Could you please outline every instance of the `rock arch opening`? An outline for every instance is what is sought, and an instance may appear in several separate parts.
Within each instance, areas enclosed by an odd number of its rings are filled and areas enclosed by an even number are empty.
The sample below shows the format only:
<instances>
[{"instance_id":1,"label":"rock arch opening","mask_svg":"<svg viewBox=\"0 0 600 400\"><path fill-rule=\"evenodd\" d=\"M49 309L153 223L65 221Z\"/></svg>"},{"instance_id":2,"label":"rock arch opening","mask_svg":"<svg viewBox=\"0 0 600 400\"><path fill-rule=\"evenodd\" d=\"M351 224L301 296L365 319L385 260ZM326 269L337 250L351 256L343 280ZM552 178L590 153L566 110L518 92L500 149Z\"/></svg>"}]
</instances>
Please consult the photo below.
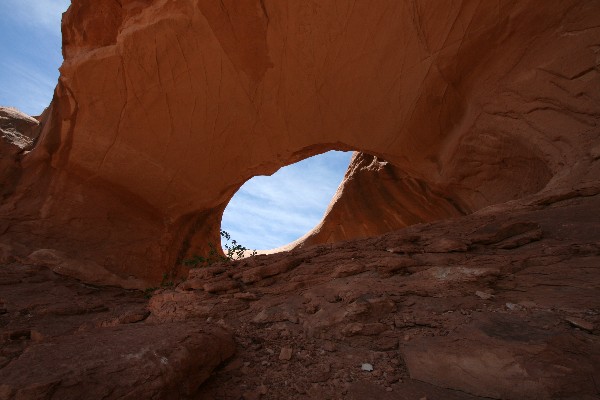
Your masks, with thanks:
<instances>
[{"instance_id":1,"label":"rock arch opening","mask_svg":"<svg viewBox=\"0 0 600 400\"><path fill-rule=\"evenodd\" d=\"M257 176L247 181L236 193L228 204L222 216L221 229L229 233L232 239L244 246L261 252L278 249L294 242L313 229L322 219L326 210L344 177L351 159L352 152L332 150L328 152L313 156L281 168L271 176ZM223 238L222 247L227 243Z\"/></svg>"},{"instance_id":2,"label":"rock arch opening","mask_svg":"<svg viewBox=\"0 0 600 400\"><path fill-rule=\"evenodd\" d=\"M344 152L336 150L305 158L301 161L283 167L270 176L256 176L241 186L225 207L221 220L221 229L232 237L221 237L224 250L236 240L237 244L260 253L272 253L316 244L331 243L378 235L418 223L467 214L473 210L455 198L443 188L414 176L380 157L361 152Z\"/></svg>"}]
</instances>

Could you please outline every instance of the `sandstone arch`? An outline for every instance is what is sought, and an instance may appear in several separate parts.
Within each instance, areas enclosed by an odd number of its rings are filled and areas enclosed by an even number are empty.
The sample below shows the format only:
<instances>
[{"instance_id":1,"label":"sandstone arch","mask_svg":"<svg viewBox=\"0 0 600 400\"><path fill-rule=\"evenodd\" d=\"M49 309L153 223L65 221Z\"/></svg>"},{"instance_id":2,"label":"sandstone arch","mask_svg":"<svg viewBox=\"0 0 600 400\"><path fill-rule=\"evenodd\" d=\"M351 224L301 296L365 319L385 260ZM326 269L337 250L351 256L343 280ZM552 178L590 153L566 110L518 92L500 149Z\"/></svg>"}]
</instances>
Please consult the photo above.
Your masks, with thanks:
<instances>
[{"instance_id":1,"label":"sandstone arch","mask_svg":"<svg viewBox=\"0 0 600 400\"><path fill-rule=\"evenodd\" d=\"M75 0L63 19L63 51L65 59L53 102L43 118L40 138L33 152L18 156L20 178L2 189L0 238L22 256L36 249L57 249L66 258L104 268L120 278L135 277L154 281L183 254L217 236L221 210L240 185L254 175L271 173L281 166L329 149L357 149L389 161L405 180L420 183L412 210L432 219L445 215L443 207L418 206L417 198L429 190L459 210L467 212L598 173L589 150L598 142L599 96L598 58L600 1L449 1L417 0L285 2L264 0L98 1L92 3ZM351 205L358 215L368 207L361 202Z\"/></svg>"}]
</instances>

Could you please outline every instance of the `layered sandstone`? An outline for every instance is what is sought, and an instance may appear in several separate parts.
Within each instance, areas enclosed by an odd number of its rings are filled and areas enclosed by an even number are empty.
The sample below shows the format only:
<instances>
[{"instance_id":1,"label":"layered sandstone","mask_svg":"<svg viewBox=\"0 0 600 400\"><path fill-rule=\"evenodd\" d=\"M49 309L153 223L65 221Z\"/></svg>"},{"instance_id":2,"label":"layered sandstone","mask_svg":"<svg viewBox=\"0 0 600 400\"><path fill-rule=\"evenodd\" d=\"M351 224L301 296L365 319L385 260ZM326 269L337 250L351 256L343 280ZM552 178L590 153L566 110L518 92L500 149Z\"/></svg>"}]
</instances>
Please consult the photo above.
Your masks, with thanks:
<instances>
[{"instance_id":1,"label":"layered sandstone","mask_svg":"<svg viewBox=\"0 0 600 400\"><path fill-rule=\"evenodd\" d=\"M543 190L565 187L599 176L598 157L600 8L599 0L506 1L500 2L466 1L318 1L284 2L264 0L192 1L75 0L63 18L63 51L65 58L54 99L44 118L40 139L33 151L19 158L18 179L2 177L9 185L3 187L0 211L0 240L22 259L39 250L62 255L59 264L76 260L92 271L97 268L133 287L139 278L156 281L186 255L203 252L209 242L217 242L221 213L237 189L252 176L271 173L284 165L330 149L358 150L390 163L390 167L378 167L372 178L362 178L362 167L355 169L364 193L378 192L382 187L394 194L391 203L401 205L371 211L349 179L347 201L342 192L315 242L376 234L418 220L426 221L472 211ZM350 209L356 222L346 232L335 227ZM385 198L373 204L389 204Z\"/></svg>"},{"instance_id":2,"label":"layered sandstone","mask_svg":"<svg viewBox=\"0 0 600 400\"><path fill-rule=\"evenodd\" d=\"M3 139L0 144L5 145L9 144L22 150L27 150L32 148L34 143L37 138L37 134L39 121L13 108L0 107L0 133Z\"/></svg>"},{"instance_id":3,"label":"layered sandstone","mask_svg":"<svg viewBox=\"0 0 600 400\"><path fill-rule=\"evenodd\" d=\"M19 162L20 156L25 152L31 149L37 137L39 122L35 119L13 108L0 107L0 200L11 195L10 187L14 185L19 178L20 173Z\"/></svg>"}]
</instances>

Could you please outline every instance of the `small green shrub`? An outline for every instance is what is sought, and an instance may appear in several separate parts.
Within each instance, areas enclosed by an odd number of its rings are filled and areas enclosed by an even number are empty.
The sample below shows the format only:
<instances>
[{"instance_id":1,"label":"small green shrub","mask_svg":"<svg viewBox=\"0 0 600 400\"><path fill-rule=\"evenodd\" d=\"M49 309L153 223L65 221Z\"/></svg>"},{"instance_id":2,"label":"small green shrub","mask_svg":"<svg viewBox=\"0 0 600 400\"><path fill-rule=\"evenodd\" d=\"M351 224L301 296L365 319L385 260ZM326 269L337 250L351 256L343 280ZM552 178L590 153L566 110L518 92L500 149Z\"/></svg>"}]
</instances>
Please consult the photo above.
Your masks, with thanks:
<instances>
[{"instance_id":1,"label":"small green shrub","mask_svg":"<svg viewBox=\"0 0 600 400\"><path fill-rule=\"evenodd\" d=\"M162 280L160 284L160 287L151 287L144 289L143 293L145 298L150 299L154 294L154 292L160 288L172 288L175 286L175 282L173 280L174 276L173 273L163 273L162 278ZM180 278L182 283L186 280L184 278Z\"/></svg>"},{"instance_id":2,"label":"small green shrub","mask_svg":"<svg viewBox=\"0 0 600 400\"><path fill-rule=\"evenodd\" d=\"M171 274L163 273L161 284L160 286L166 288L172 287L175 285L172 279L173 276Z\"/></svg>"},{"instance_id":3,"label":"small green shrub","mask_svg":"<svg viewBox=\"0 0 600 400\"><path fill-rule=\"evenodd\" d=\"M208 254L204 256L195 255L191 258L183 261L184 266L197 267L209 266L217 262L232 261L242 259L245 252L249 251L251 250L239 244L236 240L232 240L230 234L224 230L220 230L220 236L227 241L224 245L225 251L225 255L221 254L213 243L208 243L209 249ZM250 256L254 256L258 253L256 250L252 250Z\"/></svg>"}]
</instances>

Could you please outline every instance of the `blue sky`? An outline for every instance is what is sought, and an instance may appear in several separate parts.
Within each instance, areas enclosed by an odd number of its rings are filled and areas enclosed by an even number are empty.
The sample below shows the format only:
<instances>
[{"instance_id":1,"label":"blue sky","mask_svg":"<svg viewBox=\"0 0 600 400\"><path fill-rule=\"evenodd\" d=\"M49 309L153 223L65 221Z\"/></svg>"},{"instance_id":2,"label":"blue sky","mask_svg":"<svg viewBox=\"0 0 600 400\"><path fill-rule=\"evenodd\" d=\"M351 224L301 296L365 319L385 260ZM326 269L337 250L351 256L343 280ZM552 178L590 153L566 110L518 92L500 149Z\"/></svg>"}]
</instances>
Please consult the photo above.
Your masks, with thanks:
<instances>
[{"instance_id":1,"label":"blue sky","mask_svg":"<svg viewBox=\"0 0 600 400\"><path fill-rule=\"evenodd\" d=\"M222 229L230 233L232 238L242 245L249 248L263 250L279 247L297 239L314 227L322 218L347 169L352 152L329 151L330 152L309 158L281 169L271 176L257 176L246 182L229 203L224 213L222 221Z\"/></svg>"},{"instance_id":2,"label":"blue sky","mask_svg":"<svg viewBox=\"0 0 600 400\"><path fill-rule=\"evenodd\" d=\"M15 107L30 115L39 115L50 102L58 79L58 69L62 62L60 25L61 15L70 4L70 0L0 0L0 105Z\"/></svg>"},{"instance_id":3,"label":"blue sky","mask_svg":"<svg viewBox=\"0 0 600 400\"><path fill-rule=\"evenodd\" d=\"M328 152L281 169L270 177L256 177L248 181L236 194L225 210L222 226L241 245L254 249L270 249L284 245L302 236L320 221L347 168L352 152ZM68 7L70 0L0 0L0 105L15 107L30 115L39 115L50 103L58 78L58 69L62 63L60 23L62 14Z\"/></svg>"}]
</instances>

